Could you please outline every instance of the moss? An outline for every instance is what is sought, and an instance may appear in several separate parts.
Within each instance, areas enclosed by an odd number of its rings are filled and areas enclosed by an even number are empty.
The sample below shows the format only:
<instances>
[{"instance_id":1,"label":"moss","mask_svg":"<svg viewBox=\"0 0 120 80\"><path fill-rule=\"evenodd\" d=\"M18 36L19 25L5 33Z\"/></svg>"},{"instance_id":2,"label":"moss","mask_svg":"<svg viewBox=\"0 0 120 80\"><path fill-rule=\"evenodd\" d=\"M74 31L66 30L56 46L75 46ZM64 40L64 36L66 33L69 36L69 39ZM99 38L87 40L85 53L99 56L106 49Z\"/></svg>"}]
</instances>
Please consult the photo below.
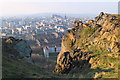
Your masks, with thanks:
<instances>
[{"instance_id":1,"label":"moss","mask_svg":"<svg viewBox=\"0 0 120 80\"><path fill-rule=\"evenodd\" d=\"M98 28L88 27L87 28L83 28L83 29L80 35L80 38L86 38L93 34L97 29Z\"/></svg>"},{"instance_id":2,"label":"moss","mask_svg":"<svg viewBox=\"0 0 120 80\"><path fill-rule=\"evenodd\" d=\"M104 56L109 53L104 49L96 45L90 45L88 48L89 51L93 53L94 56Z\"/></svg>"}]
</instances>

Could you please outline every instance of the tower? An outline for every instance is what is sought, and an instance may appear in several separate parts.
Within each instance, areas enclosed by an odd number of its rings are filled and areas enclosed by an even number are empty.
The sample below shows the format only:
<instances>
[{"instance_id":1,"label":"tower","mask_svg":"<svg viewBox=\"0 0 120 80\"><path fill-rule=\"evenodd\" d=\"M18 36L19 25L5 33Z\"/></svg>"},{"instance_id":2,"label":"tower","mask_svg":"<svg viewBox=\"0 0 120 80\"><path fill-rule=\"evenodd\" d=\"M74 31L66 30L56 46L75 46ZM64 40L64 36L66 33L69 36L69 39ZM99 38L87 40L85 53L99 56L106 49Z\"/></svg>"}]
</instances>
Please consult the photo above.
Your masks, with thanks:
<instances>
[{"instance_id":1,"label":"tower","mask_svg":"<svg viewBox=\"0 0 120 80\"><path fill-rule=\"evenodd\" d=\"M65 19L67 19L66 14L65 15Z\"/></svg>"}]
</instances>

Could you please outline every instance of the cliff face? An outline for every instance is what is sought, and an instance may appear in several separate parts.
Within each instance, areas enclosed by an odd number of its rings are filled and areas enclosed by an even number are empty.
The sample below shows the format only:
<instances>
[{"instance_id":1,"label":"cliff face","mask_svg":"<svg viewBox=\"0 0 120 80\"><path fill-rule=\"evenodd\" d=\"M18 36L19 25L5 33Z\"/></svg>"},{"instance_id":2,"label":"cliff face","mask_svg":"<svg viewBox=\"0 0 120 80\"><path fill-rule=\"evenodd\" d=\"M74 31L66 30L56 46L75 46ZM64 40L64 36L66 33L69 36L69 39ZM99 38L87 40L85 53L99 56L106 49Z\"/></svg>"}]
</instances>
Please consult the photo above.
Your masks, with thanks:
<instances>
[{"instance_id":1,"label":"cliff face","mask_svg":"<svg viewBox=\"0 0 120 80\"><path fill-rule=\"evenodd\" d=\"M108 14L101 12L99 16L95 17L95 19L93 20L89 20L85 23L83 23L79 21L77 21L74 23L75 27L74 27L66 33L66 34L62 39L62 49L57 58L57 63L55 68L55 72L60 73L69 73L77 66L81 69L83 70L88 68L90 69L94 69L98 68L104 70L109 68L110 69L114 69L115 73L111 73L114 75L112 75L113 77L117 76L118 68L118 57L120 54L120 32L119 17L118 15ZM103 71L103 73L98 73L94 72L95 75L93 76L88 76L91 77L101 77L101 76L105 77L109 76L108 72ZM103 75L105 74L106 76Z\"/></svg>"},{"instance_id":2,"label":"cliff face","mask_svg":"<svg viewBox=\"0 0 120 80\"><path fill-rule=\"evenodd\" d=\"M27 43L26 41L21 39L21 40L13 38L14 37L8 37L10 38L3 39L2 42L2 50L3 56L7 56L12 58L25 60L31 62L32 61L31 56L32 49L30 47Z\"/></svg>"}]
</instances>

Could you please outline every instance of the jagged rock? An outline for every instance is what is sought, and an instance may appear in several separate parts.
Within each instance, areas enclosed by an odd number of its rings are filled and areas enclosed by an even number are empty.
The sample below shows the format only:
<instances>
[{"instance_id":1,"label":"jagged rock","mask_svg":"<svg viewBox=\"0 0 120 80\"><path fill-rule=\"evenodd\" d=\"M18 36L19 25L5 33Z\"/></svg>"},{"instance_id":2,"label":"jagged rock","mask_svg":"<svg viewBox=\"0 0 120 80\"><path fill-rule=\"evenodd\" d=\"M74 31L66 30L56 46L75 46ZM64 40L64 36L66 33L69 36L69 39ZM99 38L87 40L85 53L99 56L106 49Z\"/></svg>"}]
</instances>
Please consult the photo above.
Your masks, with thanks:
<instances>
[{"instance_id":1,"label":"jagged rock","mask_svg":"<svg viewBox=\"0 0 120 80\"><path fill-rule=\"evenodd\" d=\"M5 53L2 55L8 55L6 56L12 57L18 59L22 59L28 61L32 61L31 56L32 50L25 40L20 39L22 40L16 39L14 37L10 37L6 39L3 39L2 43L3 47L3 51L1 52Z\"/></svg>"},{"instance_id":2,"label":"jagged rock","mask_svg":"<svg viewBox=\"0 0 120 80\"><path fill-rule=\"evenodd\" d=\"M74 23L74 27L75 25L77 27L82 25L83 23L80 21L75 21Z\"/></svg>"},{"instance_id":3,"label":"jagged rock","mask_svg":"<svg viewBox=\"0 0 120 80\"><path fill-rule=\"evenodd\" d=\"M94 20L89 20L85 23L89 24L93 24L94 22Z\"/></svg>"},{"instance_id":4,"label":"jagged rock","mask_svg":"<svg viewBox=\"0 0 120 80\"><path fill-rule=\"evenodd\" d=\"M104 14L102 11L99 16L100 17L102 17Z\"/></svg>"},{"instance_id":5,"label":"jagged rock","mask_svg":"<svg viewBox=\"0 0 120 80\"><path fill-rule=\"evenodd\" d=\"M119 58L120 54L120 53L113 53L111 54L106 55L108 56L116 58Z\"/></svg>"},{"instance_id":6,"label":"jagged rock","mask_svg":"<svg viewBox=\"0 0 120 80\"><path fill-rule=\"evenodd\" d=\"M94 24L93 27L95 28L97 28L102 27L98 24Z\"/></svg>"},{"instance_id":7,"label":"jagged rock","mask_svg":"<svg viewBox=\"0 0 120 80\"><path fill-rule=\"evenodd\" d=\"M79 50L74 50L71 52L65 52L61 55L58 55L59 58L57 60L57 64L55 68L55 72L60 73L69 73L71 69L75 67L75 66L79 66L78 65L82 67L85 62L88 62L90 58L89 53L90 52L83 52Z\"/></svg>"},{"instance_id":8,"label":"jagged rock","mask_svg":"<svg viewBox=\"0 0 120 80\"><path fill-rule=\"evenodd\" d=\"M107 66L108 67L112 67L113 69L114 64L113 64L108 61L108 63L106 63L102 60L103 56L106 57L105 55L108 53L119 53L120 51L120 29L118 21L118 16L116 15L117 16L109 14L108 14L101 12L99 16L96 17L94 21L93 20L89 20L87 23L83 23L79 21L77 21L74 23L75 27L74 27L66 33L62 40L62 49L60 53L58 54L56 67L55 68L55 72L60 73L69 73L74 67L79 65L79 67L86 68L84 67L88 65L85 65L89 63L91 68L93 67L97 67L101 65ZM88 36L84 37L82 37L86 35ZM94 53L90 55L89 53ZM102 56L100 56L101 54ZM84 64L85 66L83 66ZM106 54L103 54L104 53ZM109 58L108 59L109 61Z\"/></svg>"}]
</instances>

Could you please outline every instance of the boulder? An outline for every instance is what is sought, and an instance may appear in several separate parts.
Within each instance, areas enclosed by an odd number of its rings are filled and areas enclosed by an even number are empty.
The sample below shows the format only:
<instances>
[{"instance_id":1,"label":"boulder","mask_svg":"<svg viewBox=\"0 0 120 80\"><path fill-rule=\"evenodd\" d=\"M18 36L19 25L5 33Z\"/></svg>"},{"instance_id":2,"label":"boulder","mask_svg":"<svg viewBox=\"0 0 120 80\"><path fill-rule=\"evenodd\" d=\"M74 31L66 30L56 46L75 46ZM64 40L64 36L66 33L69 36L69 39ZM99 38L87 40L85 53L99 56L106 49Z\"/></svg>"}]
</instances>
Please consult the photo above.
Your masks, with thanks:
<instances>
[{"instance_id":1,"label":"boulder","mask_svg":"<svg viewBox=\"0 0 120 80\"><path fill-rule=\"evenodd\" d=\"M10 37L2 40L4 41L2 42L3 44L2 43L3 47L3 53L8 56L14 58L18 59L22 59L31 62L29 61L33 61L32 60L31 56L32 50L25 40L20 39L22 40L16 39L14 37Z\"/></svg>"},{"instance_id":2,"label":"boulder","mask_svg":"<svg viewBox=\"0 0 120 80\"><path fill-rule=\"evenodd\" d=\"M30 60L32 51L30 47L25 40L21 40L23 41L20 41L16 44L15 44L13 48L20 54L18 55L25 57L22 59L29 60Z\"/></svg>"},{"instance_id":3,"label":"boulder","mask_svg":"<svg viewBox=\"0 0 120 80\"><path fill-rule=\"evenodd\" d=\"M87 62L89 62L91 55L90 57L89 52L83 52L77 49L75 50L74 50L70 52L65 52L58 55L57 62L54 72L65 74L69 73L74 67L78 66L82 67L86 64L87 65L86 61Z\"/></svg>"}]
</instances>

